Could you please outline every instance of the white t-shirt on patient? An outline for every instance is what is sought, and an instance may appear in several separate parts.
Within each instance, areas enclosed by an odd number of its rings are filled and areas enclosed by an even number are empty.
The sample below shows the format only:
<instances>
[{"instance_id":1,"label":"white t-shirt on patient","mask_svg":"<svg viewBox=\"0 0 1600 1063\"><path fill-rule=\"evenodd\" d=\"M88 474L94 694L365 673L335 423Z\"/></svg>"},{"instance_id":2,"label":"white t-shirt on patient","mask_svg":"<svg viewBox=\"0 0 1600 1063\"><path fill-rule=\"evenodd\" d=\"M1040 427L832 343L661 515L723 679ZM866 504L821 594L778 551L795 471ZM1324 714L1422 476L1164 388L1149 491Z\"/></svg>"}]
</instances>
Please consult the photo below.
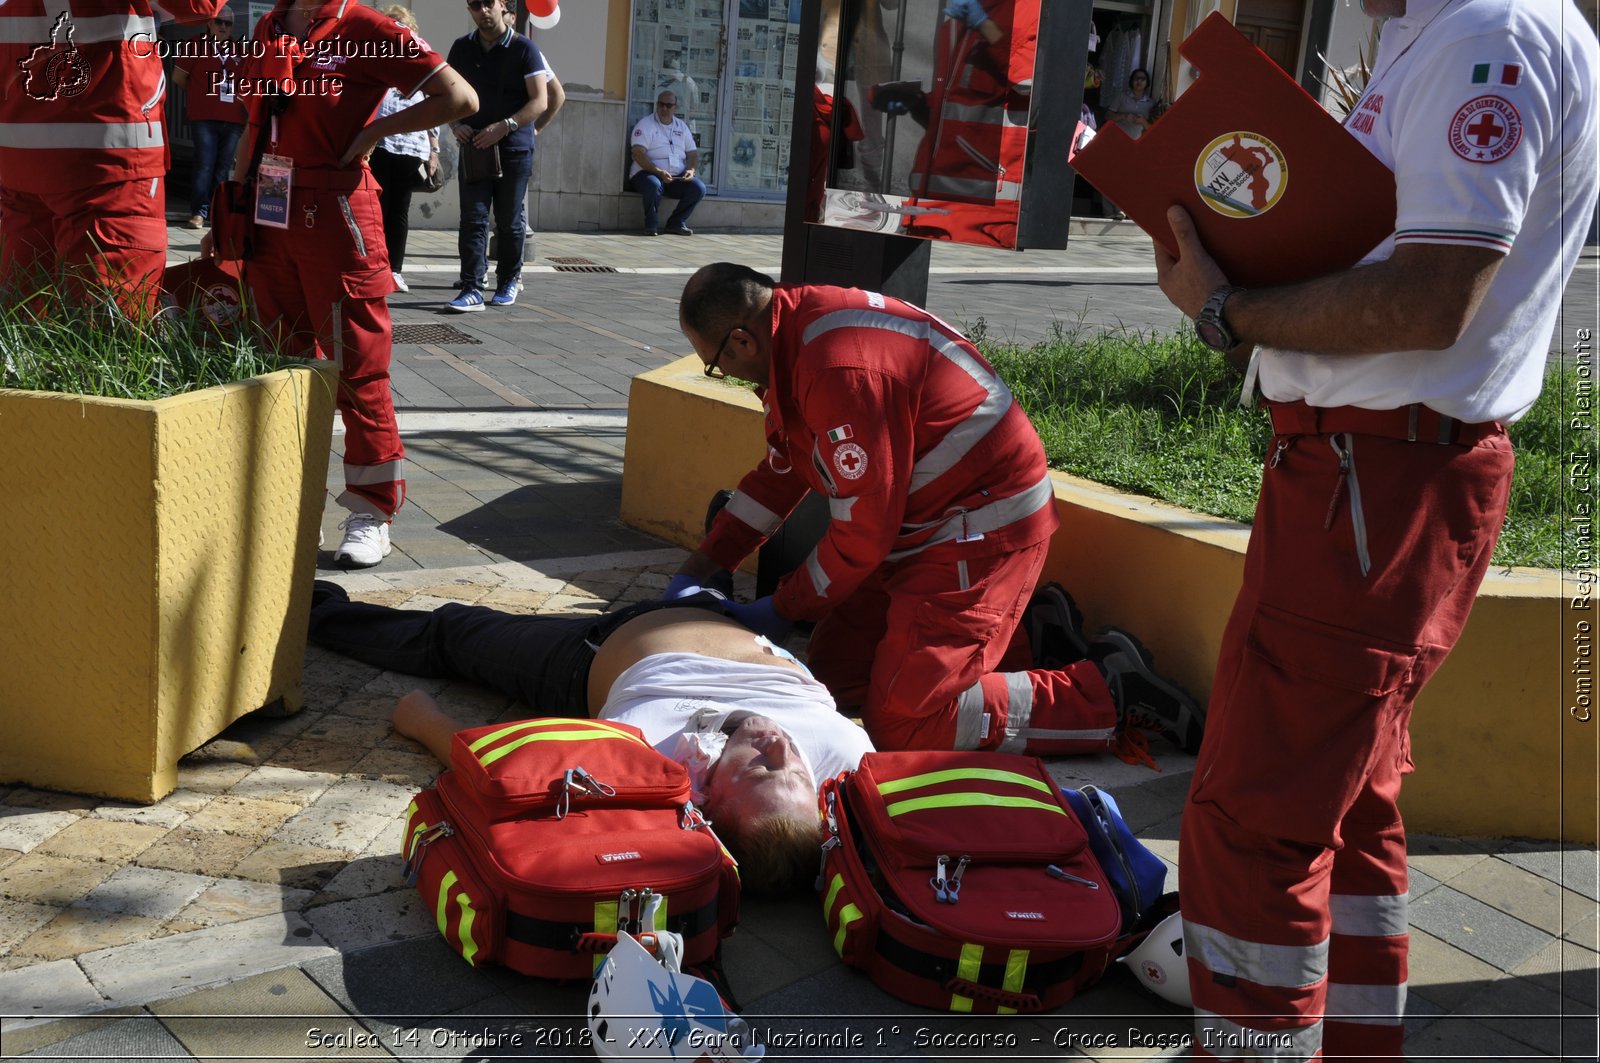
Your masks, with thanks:
<instances>
[{"instance_id":1,"label":"white t-shirt on patient","mask_svg":"<svg viewBox=\"0 0 1600 1063\"><path fill-rule=\"evenodd\" d=\"M856 769L862 755L874 749L864 730L838 712L835 701L824 686L805 672L768 664L731 661L694 654L672 652L645 657L624 671L615 681L598 718L635 725L663 755L678 757L678 737L687 730L718 731L730 713L747 710L769 718L789 733L817 784L841 771Z\"/></svg>"}]
</instances>

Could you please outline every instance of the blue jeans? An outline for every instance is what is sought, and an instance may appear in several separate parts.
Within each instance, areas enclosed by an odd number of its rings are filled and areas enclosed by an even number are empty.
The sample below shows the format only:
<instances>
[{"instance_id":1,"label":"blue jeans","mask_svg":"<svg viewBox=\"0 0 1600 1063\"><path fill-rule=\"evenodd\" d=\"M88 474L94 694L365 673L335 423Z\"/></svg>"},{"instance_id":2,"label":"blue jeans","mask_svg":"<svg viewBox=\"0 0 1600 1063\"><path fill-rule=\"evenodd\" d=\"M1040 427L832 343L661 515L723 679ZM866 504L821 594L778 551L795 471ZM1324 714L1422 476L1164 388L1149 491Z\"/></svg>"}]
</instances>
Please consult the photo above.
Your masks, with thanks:
<instances>
[{"instance_id":1,"label":"blue jeans","mask_svg":"<svg viewBox=\"0 0 1600 1063\"><path fill-rule=\"evenodd\" d=\"M222 121L198 121L191 124L195 150L195 162L190 192L191 213L208 218L210 203L217 185L231 174L236 149L244 128L242 124Z\"/></svg>"},{"instance_id":2,"label":"blue jeans","mask_svg":"<svg viewBox=\"0 0 1600 1063\"><path fill-rule=\"evenodd\" d=\"M463 289L481 290L487 270L487 252L491 211L497 240L496 288L521 278L526 230L526 195L532 169L533 155L532 151L508 151L501 145L501 178L471 183L459 182L461 224L458 241L461 269L459 286Z\"/></svg>"},{"instance_id":3,"label":"blue jeans","mask_svg":"<svg viewBox=\"0 0 1600 1063\"><path fill-rule=\"evenodd\" d=\"M658 230L658 208L663 195L678 199L679 203L667 221L667 228L686 227L689 216L706 194L706 186L698 176L686 180L674 180L664 184L658 177L641 170L630 179L631 187L641 195L644 212L645 229Z\"/></svg>"},{"instance_id":4,"label":"blue jeans","mask_svg":"<svg viewBox=\"0 0 1600 1063\"><path fill-rule=\"evenodd\" d=\"M538 714L584 716L588 715L588 675L598 646L618 627L637 616L662 609L687 607L723 611L724 600L707 593L670 601L646 601L600 616L521 615L503 613L488 607L449 604L432 611L406 610L350 601L342 587L327 581L315 582L309 632L311 642L370 665L417 676L458 678L513 696Z\"/></svg>"}]
</instances>

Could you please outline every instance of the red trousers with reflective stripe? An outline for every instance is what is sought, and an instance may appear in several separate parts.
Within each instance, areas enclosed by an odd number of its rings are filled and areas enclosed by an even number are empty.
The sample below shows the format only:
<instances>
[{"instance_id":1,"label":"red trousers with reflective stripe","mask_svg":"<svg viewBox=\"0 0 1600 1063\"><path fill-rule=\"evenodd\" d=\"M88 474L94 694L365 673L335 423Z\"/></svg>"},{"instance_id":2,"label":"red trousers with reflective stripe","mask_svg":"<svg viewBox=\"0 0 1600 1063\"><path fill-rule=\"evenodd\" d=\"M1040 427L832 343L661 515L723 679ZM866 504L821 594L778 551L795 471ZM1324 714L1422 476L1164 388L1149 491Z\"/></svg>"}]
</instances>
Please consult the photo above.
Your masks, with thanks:
<instances>
[{"instance_id":1,"label":"red trousers with reflective stripe","mask_svg":"<svg viewBox=\"0 0 1600 1063\"><path fill-rule=\"evenodd\" d=\"M1403 902L1407 881L1405 838L1397 803L1402 775L1411 769L1407 731L1413 700L1455 643L1468 617L1506 511L1513 458L1502 432L1471 446L1413 442L1366 435L1339 436L1354 460L1345 474L1327 435L1277 436L1273 447L1285 446L1266 471L1245 565L1244 584L1225 631L1206 729L1180 831L1184 919L1246 943L1311 950L1327 942L1325 977L1289 986L1245 947L1238 968L1216 979L1192 938L1187 954L1197 1015L1196 1057L1206 1057L1207 1012L1251 1030L1309 1030L1328 1011L1321 1034L1326 1058L1389 1058L1401 1052L1400 1016L1365 1014L1339 1021L1337 1001L1403 1000L1407 949Z\"/></svg>"},{"instance_id":2,"label":"red trousers with reflective stripe","mask_svg":"<svg viewBox=\"0 0 1600 1063\"><path fill-rule=\"evenodd\" d=\"M392 353L391 317L385 300L393 289L375 182L365 173L359 186L345 191L295 186L288 230L255 226L255 255L246 262L245 277L255 316L286 352L336 361L341 375L337 404L345 426L344 449L345 492L337 500L346 508L388 519L404 504L403 447L395 418L389 372Z\"/></svg>"},{"instance_id":3,"label":"red trousers with reflective stripe","mask_svg":"<svg viewBox=\"0 0 1600 1063\"><path fill-rule=\"evenodd\" d=\"M1091 663L1065 671L1025 671L1032 656L1017 625L1042 569L1047 543L1042 542L1008 553L961 560L911 558L879 567L858 590L819 621L808 645L808 662L817 678L827 685L841 705L860 708L865 726L877 747L883 750L996 748L1003 740L1016 686L1031 703L1031 726L1048 730L1111 731L1117 715L1104 680ZM1109 744L1103 739L1034 752L1100 752Z\"/></svg>"},{"instance_id":4,"label":"red trousers with reflective stripe","mask_svg":"<svg viewBox=\"0 0 1600 1063\"><path fill-rule=\"evenodd\" d=\"M140 320L155 308L166 259L165 182L159 178L147 178L49 194L24 193L0 186L0 291L7 302L31 295L42 284L64 283L66 296L80 301L94 284L110 290L128 315Z\"/></svg>"}]
</instances>

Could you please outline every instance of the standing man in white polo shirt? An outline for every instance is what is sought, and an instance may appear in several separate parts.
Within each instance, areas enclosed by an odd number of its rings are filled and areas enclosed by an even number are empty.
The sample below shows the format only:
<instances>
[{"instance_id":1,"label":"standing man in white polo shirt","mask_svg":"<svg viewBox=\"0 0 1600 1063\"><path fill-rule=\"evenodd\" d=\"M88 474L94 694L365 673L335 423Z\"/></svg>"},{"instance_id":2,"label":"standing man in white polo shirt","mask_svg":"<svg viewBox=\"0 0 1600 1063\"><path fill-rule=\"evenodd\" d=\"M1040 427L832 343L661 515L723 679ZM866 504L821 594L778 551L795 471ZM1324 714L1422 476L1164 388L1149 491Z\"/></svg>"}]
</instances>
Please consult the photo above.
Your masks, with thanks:
<instances>
[{"instance_id":1,"label":"standing man in white polo shirt","mask_svg":"<svg viewBox=\"0 0 1600 1063\"><path fill-rule=\"evenodd\" d=\"M1396 174L1396 231L1354 268L1301 283L1246 291L1231 287L1178 207L1169 213L1180 257L1155 250L1161 287L1208 344L1255 368L1275 424L1240 593L1224 636L1207 725L1181 828L1185 941L1196 1012L1196 1058L1391 1058L1402 1053L1408 942L1406 841L1396 798L1411 766L1407 731L1413 700L1461 634L1506 513L1513 459L1503 426L1524 414L1539 394L1561 301L1596 206L1597 39L1571 0L1363 0L1367 14L1389 17L1364 95L1345 125Z\"/></svg>"},{"instance_id":2,"label":"standing man in white polo shirt","mask_svg":"<svg viewBox=\"0 0 1600 1063\"><path fill-rule=\"evenodd\" d=\"M693 235L687 224L690 215L706 193L705 185L696 174L698 163L697 145L687 124L676 115L677 96L669 90L658 94L654 114L644 116L632 127L629 184L642 196L645 235L654 236L661 231L658 221L658 208L663 195L679 199L679 204L667 221L665 230L668 234L686 236Z\"/></svg>"}]
</instances>

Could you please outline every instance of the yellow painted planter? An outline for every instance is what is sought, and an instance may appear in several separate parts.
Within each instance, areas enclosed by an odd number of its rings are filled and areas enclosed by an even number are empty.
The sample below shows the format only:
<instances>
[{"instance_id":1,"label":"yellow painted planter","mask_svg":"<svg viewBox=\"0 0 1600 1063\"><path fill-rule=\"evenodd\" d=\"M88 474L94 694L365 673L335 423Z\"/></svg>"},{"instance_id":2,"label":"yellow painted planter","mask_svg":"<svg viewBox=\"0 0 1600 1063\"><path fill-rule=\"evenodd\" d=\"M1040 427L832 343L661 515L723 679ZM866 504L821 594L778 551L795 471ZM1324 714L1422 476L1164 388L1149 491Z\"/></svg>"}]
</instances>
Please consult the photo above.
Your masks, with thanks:
<instances>
[{"instance_id":1,"label":"yellow painted planter","mask_svg":"<svg viewBox=\"0 0 1600 1063\"><path fill-rule=\"evenodd\" d=\"M1588 649L1600 618L1573 602L1582 586L1575 577L1547 570L1511 569L1490 572L1460 643L1416 704L1411 734L1417 772L1406 781L1402 803L1410 830L1458 835L1531 837L1591 844L1600 839L1600 810L1596 806L1600 725L1571 712L1593 696ZM1110 624L1131 629L1152 649L1164 671L1202 698L1208 694L1224 625L1240 583L1248 527L1116 491L1063 474L1054 474L1061 528L1053 539L1044 575L1069 588L1086 613L1091 631ZM759 404L751 393L703 378L699 360L692 356L636 378L631 390L621 517L633 526L691 548L699 542L706 503L715 489L733 486L764 454Z\"/></svg>"},{"instance_id":2,"label":"yellow painted planter","mask_svg":"<svg viewBox=\"0 0 1600 1063\"><path fill-rule=\"evenodd\" d=\"M336 371L331 365L291 370L153 402L0 390L0 567L5 573L5 605L0 617L0 781L153 802L174 788L177 760L247 712L270 705L290 712L299 708L312 576L330 445Z\"/></svg>"}]
</instances>

